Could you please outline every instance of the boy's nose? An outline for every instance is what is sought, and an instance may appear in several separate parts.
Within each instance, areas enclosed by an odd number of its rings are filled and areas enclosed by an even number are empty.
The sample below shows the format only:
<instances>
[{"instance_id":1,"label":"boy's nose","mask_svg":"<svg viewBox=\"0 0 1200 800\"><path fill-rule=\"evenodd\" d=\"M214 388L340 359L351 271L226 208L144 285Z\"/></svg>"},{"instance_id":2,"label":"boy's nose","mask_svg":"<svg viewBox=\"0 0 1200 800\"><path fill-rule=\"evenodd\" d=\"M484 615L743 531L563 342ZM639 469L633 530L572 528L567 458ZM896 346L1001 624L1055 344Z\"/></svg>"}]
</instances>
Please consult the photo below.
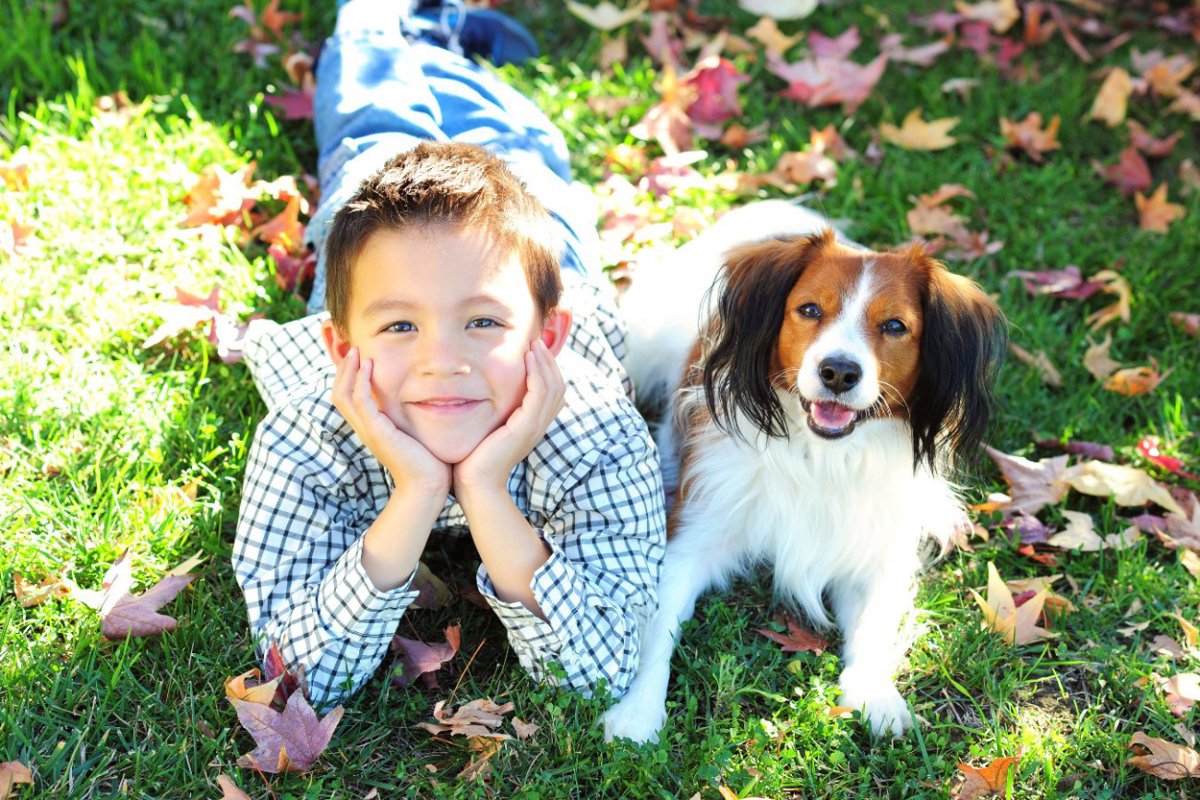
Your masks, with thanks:
<instances>
[{"instance_id":1,"label":"boy's nose","mask_svg":"<svg viewBox=\"0 0 1200 800\"><path fill-rule=\"evenodd\" d=\"M430 334L425 337L420 350L419 368L425 374L438 376L469 373L470 369L461 347L458 346L453 337L444 335Z\"/></svg>"}]
</instances>

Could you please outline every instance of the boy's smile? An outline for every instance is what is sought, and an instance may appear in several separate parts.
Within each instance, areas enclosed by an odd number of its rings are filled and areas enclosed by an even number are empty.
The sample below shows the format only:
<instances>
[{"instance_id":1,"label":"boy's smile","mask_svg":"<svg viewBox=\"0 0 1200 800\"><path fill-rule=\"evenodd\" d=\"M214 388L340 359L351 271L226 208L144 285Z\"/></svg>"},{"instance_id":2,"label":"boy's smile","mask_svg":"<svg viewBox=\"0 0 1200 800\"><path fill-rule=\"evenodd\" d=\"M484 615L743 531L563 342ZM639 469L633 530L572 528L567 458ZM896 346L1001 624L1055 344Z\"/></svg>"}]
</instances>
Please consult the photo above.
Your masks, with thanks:
<instances>
[{"instance_id":1,"label":"boy's smile","mask_svg":"<svg viewBox=\"0 0 1200 800\"><path fill-rule=\"evenodd\" d=\"M372 361L372 388L380 410L403 432L413 437L442 462L453 465L465 459L483 439L506 422L526 394L525 354L544 328L517 253L500 248L489 234L478 229L432 225L398 230L380 230L370 236L354 261L345 339L335 333L335 350L343 356L350 346L359 347L361 362Z\"/></svg>"}]
</instances>

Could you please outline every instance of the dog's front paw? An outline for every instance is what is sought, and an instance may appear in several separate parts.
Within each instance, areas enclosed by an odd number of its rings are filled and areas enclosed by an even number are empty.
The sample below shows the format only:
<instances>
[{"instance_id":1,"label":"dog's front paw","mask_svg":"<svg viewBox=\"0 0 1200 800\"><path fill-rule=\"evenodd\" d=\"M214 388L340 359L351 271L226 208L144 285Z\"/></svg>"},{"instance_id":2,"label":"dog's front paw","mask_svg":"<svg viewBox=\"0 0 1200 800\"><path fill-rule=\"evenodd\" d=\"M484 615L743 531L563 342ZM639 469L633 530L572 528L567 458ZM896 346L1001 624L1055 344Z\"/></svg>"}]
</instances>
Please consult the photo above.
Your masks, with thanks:
<instances>
[{"instance_id":1,"label":"dog's front paw","mask_svg":"<svg viewBox=\"0 0 1200 800\"><path fill-rule=\"evenodd\" d=\"M629 739L636 743L640 744L656 740L665 722L666 713L664 704L641 704L633 696L628 696L615 706L606 712L604 716L605 740L610 742L615 738L620 737Z\"/></svg>"},{"instance_id":2,"label":"dog's front paw","mask_svg":"<svg viewBox=\"0 0 1200 800\"><path fill-rule=\"evenodd\" d=\"M902 736L911 725L911 720L905 700L891 683L886 681L858 682L843 679L841 683L842 695L838 704L861 711L869 723L872 734L878 737L887 735Z\"/></svg>"}]
</instances>

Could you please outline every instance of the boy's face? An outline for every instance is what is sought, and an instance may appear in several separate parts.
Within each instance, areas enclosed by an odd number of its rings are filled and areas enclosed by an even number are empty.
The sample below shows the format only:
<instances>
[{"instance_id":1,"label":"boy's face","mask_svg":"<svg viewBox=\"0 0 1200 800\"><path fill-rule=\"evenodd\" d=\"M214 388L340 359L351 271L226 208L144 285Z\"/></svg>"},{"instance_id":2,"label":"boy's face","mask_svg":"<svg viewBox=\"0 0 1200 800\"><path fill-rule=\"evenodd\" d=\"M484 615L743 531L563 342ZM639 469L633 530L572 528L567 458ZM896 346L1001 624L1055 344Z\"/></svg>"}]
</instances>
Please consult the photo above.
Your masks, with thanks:
<instances>
[{"instance_id":1,"label":"boy's face","mask_svg":"<svg viewBox=\"0 0 1200 800\"><path fill-rule=\"evenodd\" d=\"M562 345L561 329L542 321L517 254L497 246L485 231L447 226L381 231L371 235L353 265L345 338L333 328L329 349L338 363L353 345L359 348L362 361L373 360L372 386L379 408L402 431L416 439L439 460L452 465L461 461L487 436L506 422L526 394L525 355L533 341L541 336L555 354Z\"/></svg>"}]
</instances>

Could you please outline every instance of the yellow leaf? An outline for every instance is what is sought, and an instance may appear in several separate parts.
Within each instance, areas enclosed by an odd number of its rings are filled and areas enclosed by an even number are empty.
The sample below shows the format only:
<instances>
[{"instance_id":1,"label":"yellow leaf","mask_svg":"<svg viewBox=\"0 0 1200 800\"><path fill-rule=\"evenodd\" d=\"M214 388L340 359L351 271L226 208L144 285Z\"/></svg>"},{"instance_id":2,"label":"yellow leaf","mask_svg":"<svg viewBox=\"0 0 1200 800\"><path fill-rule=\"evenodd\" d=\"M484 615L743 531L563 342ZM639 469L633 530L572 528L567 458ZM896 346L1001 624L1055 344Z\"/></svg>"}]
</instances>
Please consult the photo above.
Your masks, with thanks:
<instances>
[{"instance_id":1,"label":"yellow leaf","mask_svg":"<svg viewBox=\"0 0 1200 800\"><path fill-rule=\"evenodd\" d=\"M1110 127L1115 127L1125 119L1127 108L1127 102L1133 88L1132 80L1128 72L1122 68L1116 67L1110 71L1103 83L1087 117L1089 119L1100 120Z\"/></svg>"},{"instance_id":2,"label":"yellow leaf","mask_svg":"<svg viewBox=\"0 0 1200 800\"><path fill-rule=\"evenodd\" d=\"M1094 496L1111 496L1119 506L1140 506L1153 502L1171 512L1183 515L1182 509L1166 488L1155 481L1145 471L1132 467L1093 460L1072 467L1062 474L1060 480L1080 492Z\"/></svg>"},{"instance_id":3,"label":"yellow leaf","mask_svg":"<svg viewBox=\"0 0 1200 800\"><path fill-rule=\"evenodd\" d=\"M1148 199L1139 192L1135 193L1135 204L1139 214L1139 228L1159 233L1166 233L1170 224L1186 215L1186 209L1181 205L1168 202L1167 197L1168 186L1165 181Z\"/></svg>"},{"instance_id":4,"label":"yellow leaf","mask_svg":"<svg viewBox=\"0 0 1200 800\"><path fill-rule=\"evenodd\" d=\"M970 590L984 614L984 626L1002 635L1009 644L1023 645L1043 639L1057 637L1058 634L1045 630L1036 624L1041 616L1049 589L1045 588L1038 592L1019 607L1015 603L1011 590L1000 577L993 563L988 562L989 577L986 602L974 589Z\"/></svg>"},{"instance_id":5,"label":"yellow leaf","mask_svg":"<svg viewBox=\"0 0 1200 800\"><path fill-rule=\"evenodd\" d=\"M907 115L899 128L888 123L881 123L880 132L884 140L908 150L924 150L929 151L945 149L957 143L957 139L948 135L949 130L958 124L959 119L955 117L927 121L921 120L921 110L917 107Z\"/></svg>"},{"instance_id":6,"label":"yellow leaf","mask_svg":"<svg viewBox=\"0 0 1200 800\"><path fill-rule=\"evenodd\" d=\"M592 27L602 31L610 31L623 26L641 17L647 7L647 0L641 0L623 10L607 0L593 7L571 0L567 0L566 5L569 11Z\"/></svg>"}]
</instances>

